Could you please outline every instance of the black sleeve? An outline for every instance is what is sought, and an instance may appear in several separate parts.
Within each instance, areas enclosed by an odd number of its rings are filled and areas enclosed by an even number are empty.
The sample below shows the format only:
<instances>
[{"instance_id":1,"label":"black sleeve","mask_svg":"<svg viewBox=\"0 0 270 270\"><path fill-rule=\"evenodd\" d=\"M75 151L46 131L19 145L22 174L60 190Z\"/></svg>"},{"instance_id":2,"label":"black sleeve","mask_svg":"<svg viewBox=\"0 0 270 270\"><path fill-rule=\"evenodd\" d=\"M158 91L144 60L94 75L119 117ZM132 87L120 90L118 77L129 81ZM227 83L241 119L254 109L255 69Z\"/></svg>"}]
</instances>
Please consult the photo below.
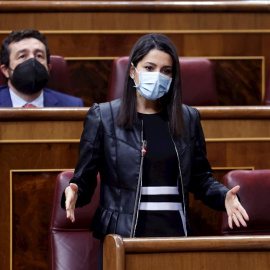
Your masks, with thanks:
<instances>
[{"instance_id":1,"label":"black sleeve","mask_svg":"<svg viewBox=\"0 0 270 270\"><path fill-rule=\"evenodd\" d=\"M79 148L79 160L77 164L75 169L74 176L69 183L74 183L78 185L78 198L76 203L76 207L80 207L85 205L89 203L96 187L97 183L97 175L99 171L99 167L102 156L102 126L101 122L99 104L94 104L88 112L85 119L84 124L84 129L81 138ZM65 209L65 195L63 191L61 203L62 208Z\"/></svg>"},{"instance_id":2,"label":"black sleeve","mask_svg":"<svg viewBox=\"0 0 270 270\"><path fill-rule=\"evenodd\" d=\"M191 192L194 193L195 199L203 200L203 203L214 209L219 210L225 211L225 197L229 189L216 180L213 176L211 167L208 160L206 156L206 149L205 140L203 132L200 121L200 116L198 110L195 109L196 114L195 119L196 128L195 129L195 146L194 155L191 174L190 189Z\"/></svg>"}]
</instances>

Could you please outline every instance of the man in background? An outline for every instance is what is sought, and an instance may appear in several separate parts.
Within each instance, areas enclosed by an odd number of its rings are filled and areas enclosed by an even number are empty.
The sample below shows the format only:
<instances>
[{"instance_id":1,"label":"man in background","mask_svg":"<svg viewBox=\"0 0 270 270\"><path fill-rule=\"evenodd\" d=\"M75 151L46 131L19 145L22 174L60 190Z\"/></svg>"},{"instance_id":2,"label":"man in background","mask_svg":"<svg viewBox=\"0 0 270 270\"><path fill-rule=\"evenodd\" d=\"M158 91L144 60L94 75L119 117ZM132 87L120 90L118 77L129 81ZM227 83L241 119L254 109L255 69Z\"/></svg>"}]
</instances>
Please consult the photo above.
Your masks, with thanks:
<instances>
[{"instance_id":1,"label":"man in background","mask_svg":"<svg viewBox=\"0 0 270 270\"><path fill-rule=\"evenodd\" d=\"M45 87L49 79L50 63L50 51L45 36L36 30L27 29L22 31L17 30L10 33L8 37L3 41L1 51L1 71L8 80L6 86L0 86L0 107L84 107L82 99L65 94L46 88Z\"/></svg>"}]
</instances>

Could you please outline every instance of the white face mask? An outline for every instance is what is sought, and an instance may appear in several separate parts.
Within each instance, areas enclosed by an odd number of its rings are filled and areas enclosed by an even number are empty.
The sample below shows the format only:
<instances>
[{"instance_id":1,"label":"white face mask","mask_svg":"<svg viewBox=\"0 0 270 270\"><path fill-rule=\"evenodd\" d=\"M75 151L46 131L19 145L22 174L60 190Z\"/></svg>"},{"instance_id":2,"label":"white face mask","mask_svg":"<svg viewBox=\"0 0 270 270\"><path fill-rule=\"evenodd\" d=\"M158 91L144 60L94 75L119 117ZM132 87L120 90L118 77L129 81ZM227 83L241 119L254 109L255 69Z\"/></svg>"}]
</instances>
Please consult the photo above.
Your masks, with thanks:
<instances>
[{"instance_id":1,"label":"white face mask","mask_svg":"<svg viewBox=\"0 0 270 270\"><path fill-rule=\"evenodd\" d=\"M172 80L173 79L159 72L143 72L139 71L134 67L136 71L139 75L139 83L137 86L134 78L134 80L135 86L143 97L150 100L156 100L161 97L169 91L170 85Z\"/></svg>"}]
</instances>

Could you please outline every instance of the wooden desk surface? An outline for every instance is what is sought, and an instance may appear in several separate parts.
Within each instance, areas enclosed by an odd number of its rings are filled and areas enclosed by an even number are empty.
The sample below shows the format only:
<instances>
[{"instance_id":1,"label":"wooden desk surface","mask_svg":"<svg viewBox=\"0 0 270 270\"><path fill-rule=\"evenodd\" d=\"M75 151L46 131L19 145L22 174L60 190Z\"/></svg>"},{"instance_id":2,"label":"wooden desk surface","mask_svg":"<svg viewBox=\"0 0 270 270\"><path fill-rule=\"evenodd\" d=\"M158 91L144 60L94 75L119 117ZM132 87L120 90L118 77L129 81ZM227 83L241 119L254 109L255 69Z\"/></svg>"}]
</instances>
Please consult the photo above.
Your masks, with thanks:
<instances>
[{"instance_id":1,"label":"wooden desk surface","mask_svg":"<svg viewBox=\"0 0 270 270\"><path fill-rule=\"evenodd\" d=\"M123 238L118 235L109 235L105 238L104 245L104 255L103 260L104 266L104 270L136 270L140 269L151 270L161 270L165 269L169 270L180 269L191 270L208 269L212 270L217 269L225 270L229 269L236 270L243 269L248 270L257 269L264 270L269 269L270 261L270 236L244 236L222 237L199 237L177 238L139 238L137 239Z\"/></svg>"}]
</instances>

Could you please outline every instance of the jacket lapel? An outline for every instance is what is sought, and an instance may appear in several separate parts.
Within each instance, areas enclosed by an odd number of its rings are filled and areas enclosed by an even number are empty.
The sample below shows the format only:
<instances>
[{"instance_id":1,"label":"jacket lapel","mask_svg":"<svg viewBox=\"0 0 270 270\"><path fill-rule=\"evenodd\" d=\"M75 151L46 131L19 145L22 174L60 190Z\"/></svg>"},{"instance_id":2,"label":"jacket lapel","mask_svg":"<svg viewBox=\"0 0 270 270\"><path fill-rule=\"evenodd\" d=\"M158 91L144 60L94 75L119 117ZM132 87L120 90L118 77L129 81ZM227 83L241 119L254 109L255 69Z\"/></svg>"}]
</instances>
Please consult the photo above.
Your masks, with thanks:
<instances>
[{"instance_id":1,"label":"jacket lapel","mask_svg":"<svg viewBox=\"0 0 270 270\"><path fill-rule=\"evenodd\" d=\"M51 93L48 89L44 88L43 90L44 98L44 107L56 107L59 103L59 101L52 92Z\"/></svg>"}]
</instances>

